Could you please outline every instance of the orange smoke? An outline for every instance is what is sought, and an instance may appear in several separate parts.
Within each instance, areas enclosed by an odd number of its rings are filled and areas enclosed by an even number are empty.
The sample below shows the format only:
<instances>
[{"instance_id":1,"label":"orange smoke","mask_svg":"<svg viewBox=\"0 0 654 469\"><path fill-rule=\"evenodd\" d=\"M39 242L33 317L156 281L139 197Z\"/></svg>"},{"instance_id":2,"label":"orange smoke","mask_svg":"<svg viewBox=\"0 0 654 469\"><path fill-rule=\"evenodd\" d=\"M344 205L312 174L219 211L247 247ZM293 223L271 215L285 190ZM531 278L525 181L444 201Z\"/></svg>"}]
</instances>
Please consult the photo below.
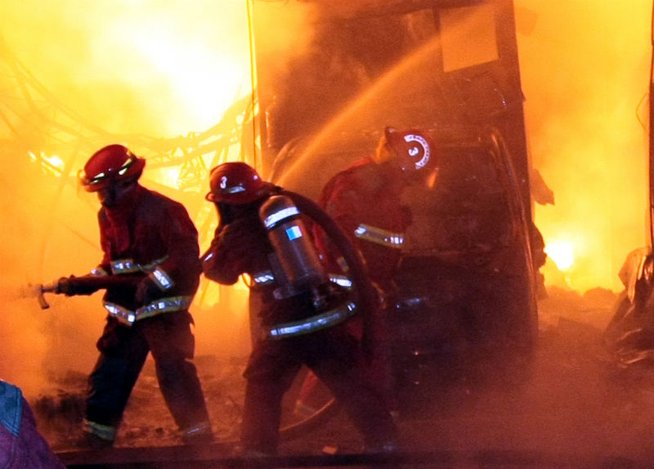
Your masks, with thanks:
<instances>
[{"instance_id":1,"label":"orange smoke","mask_svg":"<svg viewBox=\"0 0 654 469\"><path fill-rule=\"evenodd\" d=\"M120 134L147 133L156 136L169 136L205 129L216 123L231 104L251 92L247 3L240 1L214 2L210 0L195 1L188 4L163 3L151 0L139 2L103 0L81 3L75 0L66 0L47 5L35 0L21 2L2 2L0 19L5 44L55 96L90 122L109 132Z\"/></svg>"},{"instance_id":2,"label":"orange smoke","mask_svg":"<svg viewBox=\"0 0 654 469\"><path fill-rule=\"evenodd\" d=\"M42 313L34 301L19 296L20 285L53 280L61 275L83 274L96 264L99 254L95 216L97 201L90 195L77 193L74 174L85 162L76 156L77 139L66 145L70 132L91 127L110 143L193 134L215 125L232 104L252 93L253 79L248 0L175 2L112 0L43 2L26 0L0 3L0 155L5 169L2 173L2 209L7 222L0 236L0 260L5 267L0 297L9 312L0 318L0 376L32 384L44 364L49 370L74 364L87 371L95 354L94 341L103 322L98 298L52 299L52 309ZM646 243L647 163L646 99L649 73L650 35L650 3L644 0L624 2L516 0L520 57L532 162L555 192L556 206L536 206L535 219L545 238L552 262L545 268L546 282L583 290L598 286L620 290L617 273L627 252ZM199 353L226 346L241 332L246 304L244 289L225 300L220 286L212 285L199 294L196 317ZM257 45L279 60L271 65L283 70L287 58L305 51L312 37L306 17L311 13L307 3L292 10L281 8L289 2L271 2L256 9L262 16L258 24L270 35ZM176 168L148 169L144 179L163 191L176 185L180 173ZM206 247L216 218L210 206L194 211ZM189 193L183 203L200 208L201 194ZM242 148L224 157L239 157ZM47 151L52 144L65 151Z\"/></svg>"},{"instance_id":3,"label":"orange smoke","mask_svg":"<svg viewBox=\"0 0 654 469\"><path fill-rule=\"evenodd\" d=\"M96 357L95 343L104 321L98 293L89 298L49 297L51 308L41 312L34 297L25 294L25 287L72 274L83 275L96 265L100 256L96 217L98 203L93 195L78 191L75 175L85 162L86 154L78 149L87 142L124 143L137 149L145 141L156 148L158 139L177 138L181 155L197 134L215 126L237 101L251 101L253 78L248 0L201 0L187 3L117 0L43 2L28 0L0 3L0 156L4 165L1 183L3 215L7 221L0 235L0 261L4 264L0 298L8 312L0 320L0 378L16 381L32 393L48 383L48 376L73 368L87 373ZM204 283L194 306L199 354L219 352L242 354L249 345L246 288L226 288ZM200 229L202 247L206 247L215 228L216 214L197 192L184 193L179 182L183 166L146 167L143 184L170 195L186 204ZM271 4L264 22L271 25L265 46L273 49L282 68L285 55L301 51L302 17L296 11L284 20L293 22L293 29L275 29L277 9ZM240 158L244 150L238 143L219 158ZM242 117L231 116L233 126L243 126ZM217 155L210 154L204 162L208 166ZM226 130L241 134L241 128Z\"/></svg>"},{"instance_id":4,"label":"orange smoke","mask_svg":"<svg viewBox=\"0 0 654 469\"><path fill-rule=\"evenodd\" d=\"M528 135L533 165L540 171L555 194L556 205L535 206L535 219L551 249L551 262L572 262L565 270L566 286L582 291L598 286L619 291L622 287L617 274L628 252L649 242L647 226L647 96L649 80L651 0L637 0L626 2L595 2L587 0L552 2L537 0L520 0L516 2L519 46ZM551 263L545 269L546 281L560 284L560 274ZM569 254L558 260L557 246L568 246Z\"/></svg>"},{"instance_id":5,"label":"orange smoke","mask_svg":"<svg viewBox=\"0 0 654 469\"><path fill-rule=\"evenodd\" d=\"M54 4L28 0L24 2L3 2L0 8L0 138L2 142L2 219L6 221L0 237L0 259L4 270L0 296L7 313L1 316L0 377L19 383L31 394L48 383L48 376L70 369L89 372L95 357L95 342L105 321L98 293L90 298L48 297L52 308L41 312L34 296L26 294L26 285L49 282L67 274L83 275L96 265L100 258L96 217L97 199L76 189L75 173L84 163L76 148L92 128L104 134L105 144L117 141L135 144L145 138L165 138L204 130L216 124L234 102L251 94L251 81L247 3L240 1L199 1L177 6L168 2L97 1L88 3L66 0ZM227 334L214 324L237 313L208 311L197 315L199 352ZM179 169L163 169L159 171L145 169L144 184L157 183L156 190L174 189ZM244 309L244 301L232 300L232 307ZM64 150L55 154L48 150L53 144ZM216 215L207 209L207 219Z\"/></svg>"}]
</instances>

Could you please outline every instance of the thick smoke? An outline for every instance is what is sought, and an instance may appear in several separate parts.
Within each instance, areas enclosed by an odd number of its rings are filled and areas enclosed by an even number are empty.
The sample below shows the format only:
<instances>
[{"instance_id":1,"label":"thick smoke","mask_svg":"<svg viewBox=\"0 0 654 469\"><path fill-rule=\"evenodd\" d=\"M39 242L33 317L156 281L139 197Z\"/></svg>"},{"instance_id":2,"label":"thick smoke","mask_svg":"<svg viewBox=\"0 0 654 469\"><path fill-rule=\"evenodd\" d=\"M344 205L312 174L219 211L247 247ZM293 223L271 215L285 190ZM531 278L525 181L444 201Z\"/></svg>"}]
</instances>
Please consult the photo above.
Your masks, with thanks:
<instances>
[{"instance_id":1,"label":"thick smoke","mask_svg":"<svg viewBox=\"0 0 654 469\"><path fill-rule=\"evenodd\" d=\"M61 276L86 274L100 259L96 218L98 200L78 189L75 176L89 155L78 149L88 147L87 138L99 146L110 143L135 144L145 138L153 141L205 131L218 123L228 107L252 93L249 3L237 0L182 3L153 1L65 0L50 4L29 0L22 2L2 2L0 8L0 155L5 168L1 177L3 228L0 238L0 261L4 267L0 290L5 313L0 318L0 377L18 383L31 395L46 388L52 378L72 370L88 373L96 356L95 343L104 321L99 292L90 297L47 296L51 309L41 310L29 285L52 281ZM198 354L221 353L244 355L249 347L246 288L226 288L204 284L194 305ZM284 66L285 56L301 51L303 20L303 8L282 20L295 26L277 29L282 11L271 3L262 20L269 36L262 44L274 51L279 68ZM199 194L168 190L167 172L146 167L143 184L180 199L197 219L202 247L207 247L216 215Z\"/></svg>"},{"instance_id":2,"label":"thick smoke","mask_svg":"<svg viewBox=\"0 0 654 469\"><path fill-rule=\"evenodd\" d=\"M548 244L564 240L572 242L577 260L567 274L568 286L581 291L598 286L617 290L621 288L617 273L628 252L648 242L646 224L647 196L647 119L649 67L651 46L650 37L651 2L644 0L625 2L596 2L581 0L554 2L535 0L518 0L517 5L518 38L529 142L533 163L555 193L556 205L536 206L536 220Z\"/></svg>"},{"instance_id":3,"label":"thick smoke","mask_svg":"<svg viewBox=\"0 0 654 469\"><path fill-rule=\"evenodd\" d=\"M64 165L65 178L57 177L28 159L28 151L38 152L65 138L67 129L52 125L55 121L74 128L80 122L105 130L108 144L117 136L128 143L133 136L167 137L204 130L219 121L226 107L251 91L251 63L246 2L240 0L176 2L95 0L62 0L51 3L27 0L0 3L0 155L3 166L0 182L3 229L0 235L0 261L4 267L0 290L4 313L0 316L0 377L17 382L33 394L44 387L51 376L72 369L88 372L95 356L94 343L103 322L98 296L83 298L50 297L51 309L42 311L26 291L26 285L53 280L62 275L83 274L98 262L96 199L76 189L75 174L84 162L73 148L59 155ZM517 0L518 37L532 162L556 194L556 206L536 206L536 220L548 243L562 237L575 243L577 262L568 274L568 286L581 290L597 286L619 289L617 272L627 252L644 244L647 185L646 111L650 44L650 4L644 0L624 2ZM199 296L196 317L199 354L247 346L246 302L244 290L217 305L209 299L220 289L214 285ZM270 2L259 25L270 33L263 52L278 59L273 65L283 74L287 60L307 50L312 34L304 29L309 8L299 8L280 18L282 2ZM44 86L47 94L38 93L34 87L22 88L31 76ZM51 106L53 100L63 104L79 121ZM208 229L201 242L206 245Z\"/></svg>"}]
</instances>

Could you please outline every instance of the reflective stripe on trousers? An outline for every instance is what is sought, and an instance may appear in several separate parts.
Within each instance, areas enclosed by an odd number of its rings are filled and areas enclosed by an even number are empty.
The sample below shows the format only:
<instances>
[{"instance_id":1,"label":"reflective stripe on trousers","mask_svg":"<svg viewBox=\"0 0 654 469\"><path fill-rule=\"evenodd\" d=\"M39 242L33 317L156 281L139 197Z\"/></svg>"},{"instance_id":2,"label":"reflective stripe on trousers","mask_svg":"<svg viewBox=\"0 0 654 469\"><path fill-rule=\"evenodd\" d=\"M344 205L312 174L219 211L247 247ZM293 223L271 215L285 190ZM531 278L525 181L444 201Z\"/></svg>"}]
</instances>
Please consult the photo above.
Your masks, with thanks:
<instances>
[{"instance_id":1,"label":"reflective stripe on trousers","mask_svg":"<svg viewBox=\"0 0 654 469\"><path fill-rule=\"evenodd\" d=\"M87 433L92 434L104 440L110 441L114 441L116 436L117 431L116 427L112 426L105 425L90 421L85 419L83 423L83 430Z\"/></svg>"}]
</instances>

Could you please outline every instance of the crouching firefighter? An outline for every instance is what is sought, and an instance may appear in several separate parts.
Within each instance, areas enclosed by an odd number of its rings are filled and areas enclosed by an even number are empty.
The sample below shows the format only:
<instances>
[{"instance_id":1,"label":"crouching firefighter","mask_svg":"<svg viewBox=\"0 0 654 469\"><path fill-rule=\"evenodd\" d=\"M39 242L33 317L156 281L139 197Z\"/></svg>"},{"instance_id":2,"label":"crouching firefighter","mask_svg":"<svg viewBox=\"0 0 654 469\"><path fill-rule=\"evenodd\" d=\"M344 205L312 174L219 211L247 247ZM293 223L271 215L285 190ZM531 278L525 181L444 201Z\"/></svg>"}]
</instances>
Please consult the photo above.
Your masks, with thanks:
<instances>
[{"instance_id":1,"label":"crouching firefighter","mask_svg":"<svg viewBox=\"0 0 654 469\"><path fill-rule=\"evenodd\" d=\"M80 182L87 191L97 193L102 206L98 213L101 247L104 255L98 267L88 276L63 278L56 282L55 293L70 295L89 294L106 287L103 304L108 314L103 332L97 343L100 355L89 377L82 444L94 447L109 446L113 444L126 404L148 354L152 353L159 385L166 404L180 430L181 438L187 443L198 443L212 440L212 433L203 393L193 360L195 343L191 328L193 321L188 309L199 284L201 269L197 231L183 205L138 184L146 162L121 145L108 145L92 155L80 173Z\"/></svg>"},{"instance_id":2,"label":"crouching firefighter","mask_svg":"<svg viewBox=\"0 0 654 469\"><path fill-rule=\"evenodd\" d=\"M241 162L227 162L212 169L210 181L211 189L206 198L217 206L219 221L211 246L202 257L204 275L220 284L233 285L244 272L251 278L251 286L263 300L258 319L260 326L245 373L246 387L241 439L242 449L245 455L275 455L278 449L282 399L302 365L306 365L323 381L343 407L362 436L366 452L388 452L396 449L396 428L380 392L365 379L366 341L359 341L349 333L345 323L355 314L367 315L377 301L374 290L366 277L360 260L348 241L346 236L318 206L308 199L262 180L253 168ZM320 225L343 251L355 289L353 296L331 281L322 266L308 233L309 223Z\"/></svg>"}]
</instances>

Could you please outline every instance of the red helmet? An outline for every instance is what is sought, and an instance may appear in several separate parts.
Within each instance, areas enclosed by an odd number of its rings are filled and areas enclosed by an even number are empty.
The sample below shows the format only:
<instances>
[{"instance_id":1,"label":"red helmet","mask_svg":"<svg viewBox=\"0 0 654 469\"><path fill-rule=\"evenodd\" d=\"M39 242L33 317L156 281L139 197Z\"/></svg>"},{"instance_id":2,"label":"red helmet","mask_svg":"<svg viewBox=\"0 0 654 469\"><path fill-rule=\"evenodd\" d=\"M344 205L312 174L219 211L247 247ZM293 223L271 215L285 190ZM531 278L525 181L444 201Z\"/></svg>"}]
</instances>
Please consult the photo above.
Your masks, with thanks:
<instances>
[{"instance_id":1,"label":"red helmet","mask_svg":"<svg viewBox=\"0 0 654 469\"><path fill-rule=\"evenodd\" d=\"M103 189L117 182L137 181L141 175L145 164L145 160L134 155L129 149L122 145L117 144L113 144L104 147L95 152L87 162L79 175L80 180L85 189L90 192L95 192Z\"/></svg>"},{"instance_id":2,"label":"red helmet","mask_svg":"<svg viewBox=\"0 0 654 469\"><path fill-rule=\"evenodd\" d=\"M390 147L399 159L402 170L420 170L426 167L430 164L435 164L435 158L434 145L431 138L426 132L419 130L408 130L400 131L391 127L386 127L385 132L385 137Z\"/></svg>"},{"instance_id":3,"label":"red helmet","mask_svg":"<svg viewBox=\"0 0 654 469\"><path fill-rule=\"evenodd\" d=\"M243 162L227 162L217 166L211 170L210 177L210 192L205 196L206 200L213 202L221 202L233 204L245 204L253 202L267 194L273 184L263 181L255 169Z\"/></svg>"}]
</instances>

